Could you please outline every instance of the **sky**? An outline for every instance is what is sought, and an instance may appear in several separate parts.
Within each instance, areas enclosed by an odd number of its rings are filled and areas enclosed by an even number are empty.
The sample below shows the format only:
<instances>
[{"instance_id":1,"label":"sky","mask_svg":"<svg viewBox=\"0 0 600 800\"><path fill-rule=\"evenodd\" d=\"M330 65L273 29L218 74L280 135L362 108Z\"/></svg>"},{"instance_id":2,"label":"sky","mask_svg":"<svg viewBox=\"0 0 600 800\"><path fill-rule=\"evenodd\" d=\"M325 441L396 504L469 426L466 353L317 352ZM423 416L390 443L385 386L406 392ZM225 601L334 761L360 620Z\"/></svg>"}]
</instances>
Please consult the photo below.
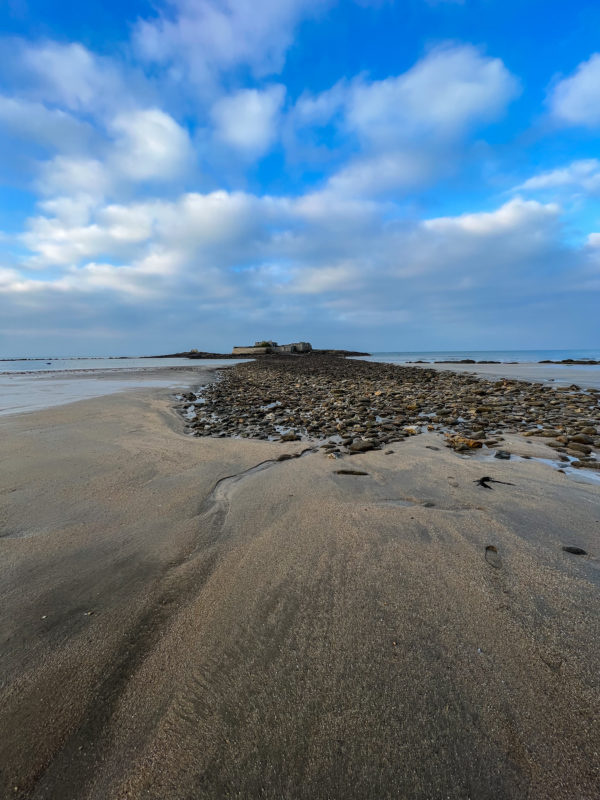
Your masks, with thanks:
<instances>
[{"instance_id":1,"label":"sky","mask_svg":"<svg viewBox=\"0 0 600 800\"><path fill-rule=\"evenodd\" d=\"M185 0L4 0L0 8L0 356L133 355L197 349L221 352L256 340L311 341L314 346L382 351L478 349L598 348L600 339L600 3L592 0Z\"/></svg>"}]
</instances>

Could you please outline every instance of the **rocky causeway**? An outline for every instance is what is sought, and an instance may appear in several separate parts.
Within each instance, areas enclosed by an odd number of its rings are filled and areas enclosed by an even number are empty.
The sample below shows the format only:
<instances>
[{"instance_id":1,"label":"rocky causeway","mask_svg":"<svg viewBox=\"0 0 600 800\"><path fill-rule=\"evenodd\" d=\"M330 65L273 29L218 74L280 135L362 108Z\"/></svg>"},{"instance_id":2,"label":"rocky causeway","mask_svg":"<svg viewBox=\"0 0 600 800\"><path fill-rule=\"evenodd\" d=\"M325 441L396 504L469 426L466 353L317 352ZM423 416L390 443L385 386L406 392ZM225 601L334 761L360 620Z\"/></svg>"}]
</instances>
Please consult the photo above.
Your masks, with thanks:
<instances>
[{"instance_id":1,"label":"rocky causeway","mask_svg":"<svg viewBox=\"0 0 600 800\"><path fill-rule=\"evenodd\" d=\"M600 468L600 390L576 386L556 387L514 379L488 380L462 373L330 357L273 356L238 365L222 372L219 380L200 390L180 395L180 409L193 435L200 436L319 442L334 454L353 454L378 449L425 431L443 431L448 446L460 452L498 444L506 433L540 437L557 451L557 458L576 467Z\"/></svg>"}]
</instances>

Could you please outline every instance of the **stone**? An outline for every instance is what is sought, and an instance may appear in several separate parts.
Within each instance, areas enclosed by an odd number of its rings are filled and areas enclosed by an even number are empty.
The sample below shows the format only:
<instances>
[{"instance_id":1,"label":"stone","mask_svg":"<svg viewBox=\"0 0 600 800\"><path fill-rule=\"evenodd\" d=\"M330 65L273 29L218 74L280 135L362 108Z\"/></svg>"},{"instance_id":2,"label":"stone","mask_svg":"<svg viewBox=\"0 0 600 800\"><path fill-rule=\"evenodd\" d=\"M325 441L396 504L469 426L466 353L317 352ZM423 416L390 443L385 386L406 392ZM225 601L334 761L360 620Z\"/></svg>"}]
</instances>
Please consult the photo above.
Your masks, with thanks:
<instances>
[{"instance_id":1,"label":"stone","mask_svg":"<svg viewBox=\"0 0 600 800\"><path fill-rule=\"evenodd\" d=\"M589 445L581 444L577 442L572 441L568 443L567 451L571 450L572 451L583 453L587 455L591 453L593 449Z\"/></svg>"},{"instance_id":2,"label":"stone","mask_svg":"<svg viewBox=\"0 0 600 800\"><path fill-rule=\"evenodd\" d=\"M594 441L591 435L583 434L577 434L568 438L569 444L575 443L587 445L593 445Z\"/></svg>"},{"instance_id":3,"label":"stone","mask_svg":"<svg viewBox=\"0 0 600 800\"><path fill-rule=\"evenodd\" d=\"M482 441L457 435L452 436L447 434L447 442L448 446L456 450L464 450L482 448Z\"/></svg>"},{"instance_id":4,"label":"stone","mask_svg":"<svg viewBox=\"0 0 600 800\"><path fill-rule=\"evenodd\" d=\"M565 552L576 555L587 555L587 552L583 549L579 547L570 545L568 546L563 546L562 549Z\"/></svg>"},{"instance_id":5,"label":"stone","mask_svg":"<svg viewBox=\"0 0 600 800\"><path fill-rule=\"evenodd\" d=\"M371 442L361 439L357 439L352 442L349 446L349 451L354 454L367 452L375 449L375 445Z\"/></svg>"},{"instance_id":6,"label":"stone","mask_svg":"<svg viewBox=\"0 0 600 800\"><path fill-rule=\"evenodd\" d=\"M342 469L334 471L336 474L341 475L364 476L368 476L368 473L363 471L350 469Z\"/></svg>"},{"instance_id":7,"label":"stone","mask_svg":"<svg viewBox=\"0 0 600 800\"><path fill-rule=\"evenodd\" d=\"M203 388L201 392L178 395L180 413L185 417L185 403L201 401L196 407L197 418L189 430L194 436L205 436L282 439L275 427L290 429L290 441L306 438L321 440L334 433L348 448L356 439L370 438L374 447L442 425L454 439L454 450L467 452L474 448L469 442L493 443L509 432L550 439L555 450L568 445L572 455L582 462L588 453L573 446L600 447L599 391L541 385L518 380L490 380L449 371L437 372L424 368L346 360L342 358L314 354L309 356L269 356L222 371L220 380Z\"/></svg>"}]
</instances>

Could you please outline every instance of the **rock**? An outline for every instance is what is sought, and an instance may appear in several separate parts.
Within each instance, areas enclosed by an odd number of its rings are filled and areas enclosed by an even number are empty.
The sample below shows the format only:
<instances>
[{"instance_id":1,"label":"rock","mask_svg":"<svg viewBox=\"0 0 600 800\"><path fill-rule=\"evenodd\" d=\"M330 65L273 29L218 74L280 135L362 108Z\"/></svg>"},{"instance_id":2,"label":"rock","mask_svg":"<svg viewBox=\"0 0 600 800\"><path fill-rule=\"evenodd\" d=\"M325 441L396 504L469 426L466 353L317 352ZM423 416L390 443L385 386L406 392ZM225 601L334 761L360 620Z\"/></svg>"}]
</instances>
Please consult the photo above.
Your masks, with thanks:
<instances>
[{"instance_id":1,"label":"rock","mask_svg":"<svg viewBox=\"0 0 600 800\"><path fill-rule=\"evenodd\" d=\"M429 369L349 360L313 354L309 357L278 356L255 360L223 371L219 379L202 390L179 395L181 415L185 416L185 401L196 404L197 418L189 429L196 436L286 439L278 435L276 427L290 429L290 442L301 438L322 439L335 433L347 448L358 439L371 439L374 448L442 424L454 438L454 449L461 452L473 449L469 442L501 440L499 434L511 432L552 439L555 450L562 444L600 447L600 430L598 402L600 391L544 386L517 380L486 380L479 377L451 372L435 372ZM575 450L579 461L587 453Z\"/></svg>"},{"instance_id":2,"label":"rock","mask_svg":"<svg viewBox=\"0 0 600 800\"><path fill-rule=\"evenodd\" d=\"M571 462L570 466L578 469L585 468L585 469L600 470L600 461L581 461L579 460Z\"/></svg>"},{"instance_id":3,"label":"rock","mask_svg":"<svg viewBox=\"0 0 600 800\"><path fill-rule=\"evenodd\" d=\"M593 449L589 445L581 444L577 442L571 441L567 447L567 452L571 451L575 451L577 453L583 453L587 455L591 453Z\"/></svg>"},{"instance_id":4,"label":"rock","mask_svg":"<svg viewBox=\"0 0 600 800\"><path fill-rule=\"evenodd\" d=\"M361 439L357 439L352 442L349 446L349 451L354 454L367 452L375 449L375 445L371 442Z\"/></svg>"},{"instance_id":5,"label":"rock","mask_svg":"<svg viewBox=\"0 0 600 800\"><path fill-rule=\"evenodd\" d=\"M455 435L454 436L447 434L447 445L456 450L464 450L482 448L482 441L464 437L463 436Z\"/></svg>"},{"instance_id":6,"label":"rock","mask_svg":"<svg viewBox=\"0 0 600 800\"><path fill-rule=\"evenodd\" d=\"M576 555L587 555L587 552L583 549L579 547L575 546L563 546L562 549L565 552Z\"/></svg>"},{"instance_id":7,"label":"rock","mask_svg":"<svg viewBox=\"0 0 600 800\"><path fill-rule=\"evenodd\" d=\"M573 458L578 459L584 458L585 454L573 449L567 448L566 453Z\"/></svg>"},{"instance_id":8,"label":"rock","mask_svg":"<svg viewBox=\"0 0 600 800\"><path fill-rule=\"evenodd\" d=\"M498 450L494 455L495 458L503 460L508 460L511 458L511 454L507 451L502 450Z\"/></svg>"},{"instance_id":9,"label":"rock","mask_svg":"<svg viewBox=\"0 0 600 800\"><path fill-rule=\"evenodd\" d=\"M574 442L575 443L587 445L593 445L594 441L591 435L584 434L577 434L568 438L568 442L571 446Z\"/></svg>"},{"instance_id":10,"label":"rock","mask_svg":"<svg viewBox=\"0 0 600 800\"><path fill-rule=\"evenodd\" d=\"M296 432L292 430L280 436L280 441L285 442L296 441L300 440L300 438L296 433Z\"/></svg>"},{"instance_id":11,"label":"rock","mask_svg":"<svg viewBox=\"0 0 600 800\"><path fill-rule=\"evenodd\" d=\"M366 476L369 474L363 471L350 469L341 469L335 471L336 474L341 475Z\"/></svg>"}]
</instances>

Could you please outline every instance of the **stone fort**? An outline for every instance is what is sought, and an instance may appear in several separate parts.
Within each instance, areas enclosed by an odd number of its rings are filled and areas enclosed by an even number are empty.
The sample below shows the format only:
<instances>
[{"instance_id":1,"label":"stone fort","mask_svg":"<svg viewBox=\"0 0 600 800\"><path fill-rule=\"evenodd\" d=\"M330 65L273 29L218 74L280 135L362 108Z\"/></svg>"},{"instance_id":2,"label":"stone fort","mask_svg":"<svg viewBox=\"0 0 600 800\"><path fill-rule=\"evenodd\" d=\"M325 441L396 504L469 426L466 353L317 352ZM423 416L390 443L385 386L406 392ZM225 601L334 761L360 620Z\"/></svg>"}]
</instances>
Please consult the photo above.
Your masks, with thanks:
<instances>
[{"instance_id":1,"label":"stone fort","mask_svg":"<svg viewBox=\"0 0 600 800\"><path fill-rule=\"evenodd\" d=\"M273 341L262 341L255 342L254 346L234 346L232 352L233 355L253 355L279 353L306 353L312 350L311 344L307 342L299 342L281 345Z\"/></svg>"}]
</instances>

